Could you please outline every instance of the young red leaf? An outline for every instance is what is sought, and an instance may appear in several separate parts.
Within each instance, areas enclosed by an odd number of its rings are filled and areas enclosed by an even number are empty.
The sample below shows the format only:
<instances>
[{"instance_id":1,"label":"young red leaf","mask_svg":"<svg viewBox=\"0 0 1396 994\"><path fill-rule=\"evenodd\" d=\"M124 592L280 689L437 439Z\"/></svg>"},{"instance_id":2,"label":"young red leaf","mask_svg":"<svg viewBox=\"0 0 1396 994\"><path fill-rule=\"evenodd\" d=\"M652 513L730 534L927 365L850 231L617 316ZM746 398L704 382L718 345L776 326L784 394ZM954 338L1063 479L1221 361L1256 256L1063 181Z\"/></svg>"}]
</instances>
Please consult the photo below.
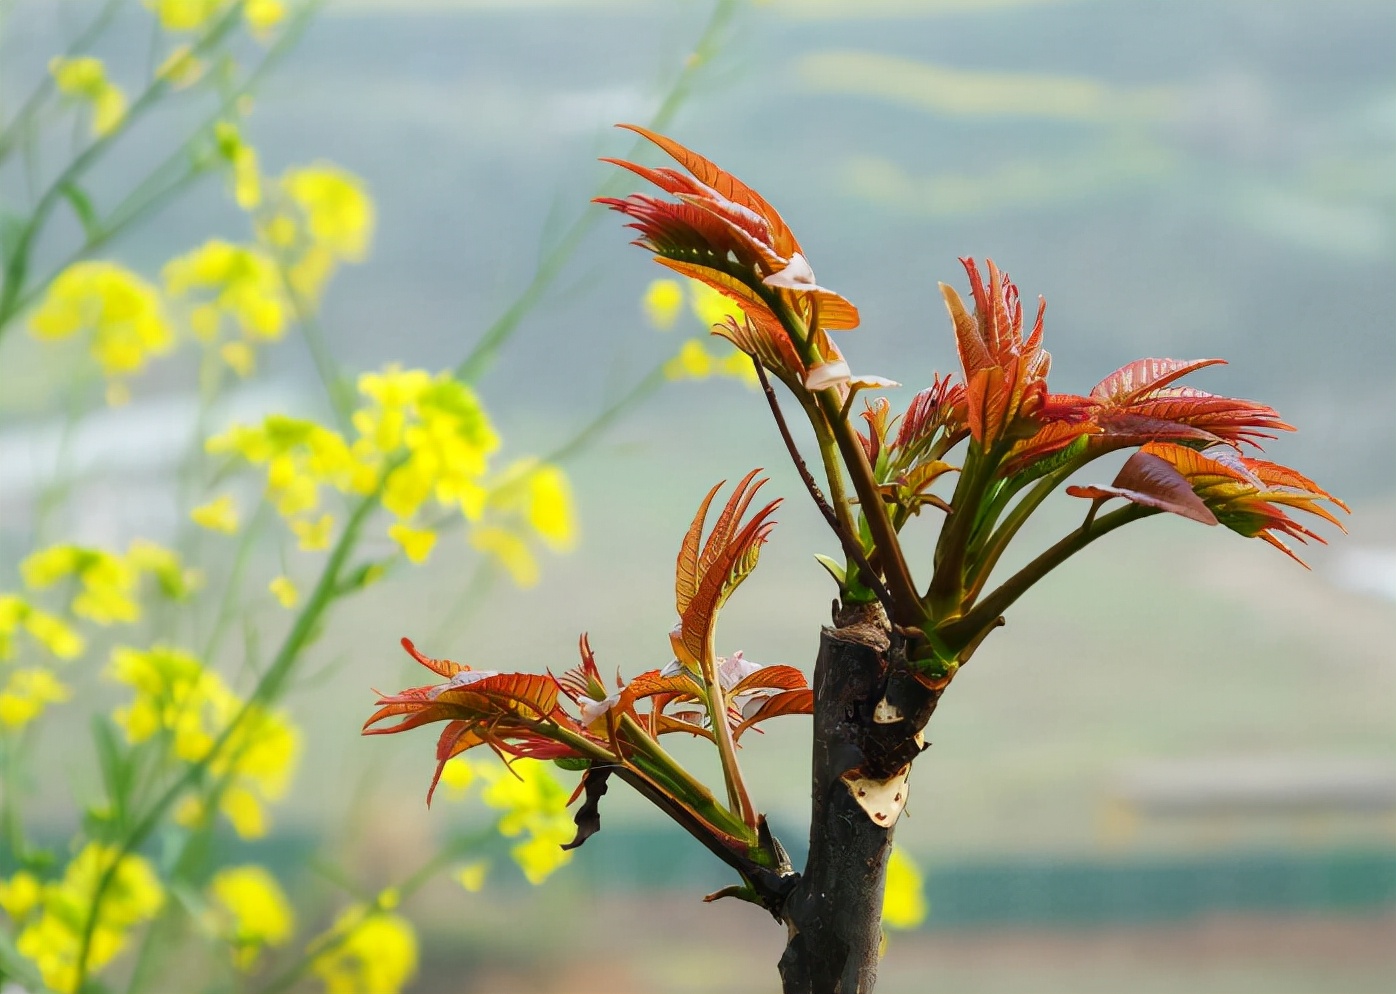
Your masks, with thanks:
<instances>
[{"instance_id":1,"label":"young red leaf","mask_svg":"<svg viewBox=\"0 0 1396 994\"><path fill-rule=\"evenodd\" d=\"M807 688L783 692L767 698L756 712L736 726L733 732L733 739L738 739L746 730L770 718L791 714L813 714L813 690Z\"/></svg>"},{"instance_id":2,"label":"young red leaf","mask_svg":"<svg viewBox=\"0 0 1396 994\"><path fill-rule=\"evenodd\" d=\"M1091 486L1069 486L1066 491L1069 495L1099 500L1120 497L1138 504L1173 513L1209 525L1217 525L1217 518L1194 492L1190 484L1170 463L1150 453L1138 452L1125 462L1111 487Z\"/></svg>"}]
</instances>

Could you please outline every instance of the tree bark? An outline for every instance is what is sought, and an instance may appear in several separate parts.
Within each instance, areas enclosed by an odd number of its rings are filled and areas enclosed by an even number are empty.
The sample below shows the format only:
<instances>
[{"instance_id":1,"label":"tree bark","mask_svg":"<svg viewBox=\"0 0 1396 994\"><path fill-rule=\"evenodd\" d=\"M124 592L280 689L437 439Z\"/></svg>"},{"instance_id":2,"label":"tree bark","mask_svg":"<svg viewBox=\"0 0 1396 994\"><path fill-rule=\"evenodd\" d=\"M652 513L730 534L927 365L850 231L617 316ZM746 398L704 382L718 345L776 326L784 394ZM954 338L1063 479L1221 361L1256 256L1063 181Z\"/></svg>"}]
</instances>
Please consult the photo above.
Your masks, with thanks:
<instances>
[{"instance_id":1,"label":"tree bark","mask_svg":"<svg viewBox=\"0 0 1396 994\"><path fill-rule=\"evenodd\" d=\"M785 994L869 994L875 985L881 936L880 921L886 862L891 850L896 813L882 826L855 796L856 789L845 778L879 782L898 777L924 745L920 733L940 694L912 678L899 638L890 632L881 609L871 608L836 617L837 627L823 629L813 682L812 818L808 862L798 882L780 905L779 917L788 927L788 943L779 965ZM897 803L906 801L901 787Z\"/></svg>"}]
</instances>

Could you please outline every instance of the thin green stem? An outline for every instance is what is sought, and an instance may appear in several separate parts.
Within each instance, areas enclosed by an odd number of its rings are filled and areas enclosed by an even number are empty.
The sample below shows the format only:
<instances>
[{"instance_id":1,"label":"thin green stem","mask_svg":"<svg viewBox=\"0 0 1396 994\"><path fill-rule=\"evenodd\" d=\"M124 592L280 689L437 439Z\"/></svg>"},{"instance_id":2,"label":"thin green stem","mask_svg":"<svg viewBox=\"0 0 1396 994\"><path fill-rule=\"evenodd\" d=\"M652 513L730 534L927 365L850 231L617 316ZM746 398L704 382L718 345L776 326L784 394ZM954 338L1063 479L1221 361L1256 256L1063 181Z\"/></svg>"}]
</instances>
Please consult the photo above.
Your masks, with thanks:
<instances>
[{"instance_id":1,"label":"thin green stem","mask_svg":"<svg viewBox=\"0 0 1396 994\"><path fill-rule=\"evenodd\" d=\"M511 304L486 330L454 371L456 377L466 383L475 383L495 358L506 341L515 333L523 319L542 298L599 217L599 213L589 207L574 219L551 248L542 255L529 282ZM689 95L696 73L719 49L723 33L738 6L735 0L719 0L692 52L648 124L652 130L663 130ZM616 176L603 183L597 191L597 196L605 196L617 189L624 179Z\"/></svg>"},{"instance_id":2,"label":"thin green stem","mask_svg":"<svg viewBox=\"0 0 1396 994\"><path fill-rule=\"evenodd\" d=\"M660 363L643 377L624 395L604 408L586 425L566 441L555 448L545 458L545 462L562 462L578 455L592 444L617 420L629 410L651 397L664 385L667 379Z\"/></svg>"},{"instance_id":3,"label":"thin green stem","mask_svg":"<svg viewBox=\"0 0 1396 994\"><path fill-rule=\"evenodd\" d=\"M925 612L903 554L897 534L892 525L865 451L852 426L838 417L840 404L835 390L823 390L818 393L818 402L831 428L845 467L848 471L859 500L863 518L868 525L884 572L886 584L897 612L893 621L909 627L918 627L925 619Z\"/></svg>"},{"instance_id":4,"label":"thin green stem","mask_svg":"<svg viewBox=\"0 0 1396 994\"><path fill-rule=\"evenodd\" d=\"M219 649L228 627L236 616L237 599L241 591L242 578L266 513L266 502L262 501L254 511L238 542L234 555L232 569L224 586L212 627L206 640L199 658L206 663L212 660Z\"/></svg>"},{"instance_id":5,"label":"thin green stem","mask_svg":"<svg viewBox=\"0 0 1396 994\"><path fill-rule=\"evenodd\" d=\"M117 129L98 139L71 162L41 197L21 230L0 286L0 338L16 315L23 312L63 268L95 250L130 225L179 194L203 172L195 167L166 187L138 198L150 175L112 212L113 218L63 264L26 290L24 286L32 243L68 185L77 181L131 125L132 121L156 102L169 88L164 80L156 80L138 97ZM232 109L238 100L252 91L294 45L323 0L312 0L300 8L255 69L240 84L225 95L215 110L150 174L157 175L187 157L189 143ZM191 56L198 55L216 45L238 24L242 5L237 3L192 47Z\"/></svg>"},{"instance_id":6,"label":"thin green stem","mask_svg":"<svg viewBox=\"0 0 1396 994\"><path fill-rule=\"evenodd\" d=\"M278 259L277 268L284 291L288 298L320 379L324 387L337 423L341 430L349 430L354 409L354 390L340 369L333 357L315 311L295 288L283 259Z\"/></svg>"},{"instance_id":7,"label":"thin green stem","mask_svg":"<svg viewBox=\"0 0 1396 994\"><path fill-rule=\"evenodd\" d=\"M976 516L984 491L991 482L998 461L993 452L985 453L972 441L966 452L965 459L950 502L951 509L938 537L934 559L934 573L925 598L932 617L939 619L960 613L962 603L965 559Z\"/></svg>"},{"instance_id":8,"label":"thin green stem","mask_svg":"<svg viewBox=\"0 0 1396 994\"><path fill-rule=\"evenodd\" d=\"M21 794L20 763L23 733L12 732L0 733L0 754L3 758L3 777L0 782L4 792L0 799L0 821L3 825L3 834L11 853L22 863L27 857L28 847L21 816L19 799Z\"/></svg>"},{"instance_id":9,"label":"thin green stem","mask_svg":"<svg viewBox=\"0 0 1396 994\"><path fill-rule=\"evenodd\" d=\"M710 636L704 650L700 668L706 693L705 697L713 739L717 749L731 809L744 824L754 829L756 824L756 812L747 790L736 753L736 744L726 715L727 709L725 693L721 685L715 649Z\"/></svg>"},{"instance_id":10,"label":"thin green stem","mask_svg":"<svg viewBox=\"0 0 1396 994\"><path fill-rule=\"evenodd\" d=\"M1099 517L1091 518L1035 558L987 596L967 614L940 629L941 635L950 646L967 646L988 627L994 624L1015 601L1048 573L1095 540L1122 526L1160 512L1155 509L1132 503Z\"/></svg>"},{"instance_id":11,"label":"thin green stem","mask_svg":"<svg viewBox=\"0 0 1396 994\"><path fill-rule=\"evenodd\" d=\"M243 704L217 738L205 756L189 766L160 796L119 842L115 856L98 881L84 923L78 952L75 990L82 990L86 982L91 946L103 902L122 860L144 842L157 827L180 796L198 781L253 712L276 698L289 678L302 651L314 635L324 614L337 595L341 575L357 543L360 532L379 502L376 492L361 499L350 516L320 575L314 589L284 639L274 659Z\"/></svg>"},{"instance_id":12,"label":"thin green stem","mask_svg":"<svg viewBox=\"0 0 1396 994\"><path fill-rule=\"evenodd\" d=\"M5 269L3 286L0 290L0 336L4 333L12 318L18 311L33 242L64 195L64 191L96 163L124 133L166 94L169 88L167 81L157 78L131 104L119 125L110 132L97 138L85 149L74 157L40 197L31 215L21 228ZM219 43L239 22L242 4L237 4L226 12L193 46L191 55L198 56Z\"/></svg>"},{"instance_id":13,"label":"thin green stem","mask_svg":"<svg viewBox=\"0 0 1396 994\"><path fill-rule=\"evenodd\" d=\"M997 563L1019 530L1032 514L1057 487L1079 467L1074 463L1049 474L1041 480L1012 508L999 527L992 532L984 548L970 568L965 602L971 605L979 595Z\"/></svg>"},{"instance_id":14,"label":"thin green stem","mask_svg":"<svg viewBox=\"0 0 1396 994\"><path fill-rule=\"evenodd\" d=\"M719 804L708 787L696 778L632 717L626 714L619 723L626 736L626 740L640 749L644 756L657 766L658 770L678 788L683 800L715 827L731 835L746 838L753 828L740 817L740 813L728 809Z\"/></svg>"},{"instance_id":15,"label":"thin green stem","mask_svg":"<svg viewBox=\"0 0 1396 994\"><path fill-rule=\"evenodd\" d=\"M54 79L50 73L45 72L39 83L26 99L9 123L0 128L0 163L5 159L14 146L17 139L29 124L30 120L54 89ZM108 0L84 30L79 34L63 53L63 58L70 58L88 48L105 29L121 6L123 0Z\"/></svg>"}]
</instances>

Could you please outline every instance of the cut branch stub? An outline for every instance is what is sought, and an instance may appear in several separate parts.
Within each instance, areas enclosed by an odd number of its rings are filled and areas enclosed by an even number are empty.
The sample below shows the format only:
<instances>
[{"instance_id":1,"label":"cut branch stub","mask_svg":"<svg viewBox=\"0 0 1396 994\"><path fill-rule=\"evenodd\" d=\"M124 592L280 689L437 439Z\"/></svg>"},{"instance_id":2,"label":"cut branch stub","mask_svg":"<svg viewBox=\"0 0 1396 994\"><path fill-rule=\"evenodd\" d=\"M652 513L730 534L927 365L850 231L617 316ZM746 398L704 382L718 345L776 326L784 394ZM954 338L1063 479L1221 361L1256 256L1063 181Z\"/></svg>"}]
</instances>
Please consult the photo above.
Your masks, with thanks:
<instances>
[{"instance_id":1,"label":"cut branch stub","mask_svg":"<svg viewBox=\"0 0 1396 994\"><path fill-rule=\"evenodd\" d=\"M895 825L906 804L909 788L910 762L890 778L879 781L847 774L841 778L854 800L875 824L884 828L890 828Z\"/></svg>"}]
</instances>

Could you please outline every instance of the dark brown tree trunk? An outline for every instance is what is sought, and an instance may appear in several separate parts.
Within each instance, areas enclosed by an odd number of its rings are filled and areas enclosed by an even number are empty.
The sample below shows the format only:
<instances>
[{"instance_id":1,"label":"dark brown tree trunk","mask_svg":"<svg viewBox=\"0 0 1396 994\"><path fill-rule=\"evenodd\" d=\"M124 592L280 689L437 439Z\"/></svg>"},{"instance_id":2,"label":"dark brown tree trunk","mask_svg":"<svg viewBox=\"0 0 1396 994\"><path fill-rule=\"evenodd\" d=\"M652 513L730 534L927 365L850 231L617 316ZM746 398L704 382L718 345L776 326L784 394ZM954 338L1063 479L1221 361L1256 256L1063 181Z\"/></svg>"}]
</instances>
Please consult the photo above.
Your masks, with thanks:
<instances>
[{"instance_id":1,"label":"dark brown tree trunk","mask_svg":"<svg viewBox=\"0 0 1396 994\"><path fill-rule=\"evenodd\" d=\"M906 666L899 639L891 634L880 610L873 609L838 618L839 627L823 630L813 681L812 819L808 862L798 882L781 904L780 917L789 930L788 944L779 964L785 994L869 994L875 985L881 936L880 917L886 863L892 846L893 827L905 798L904 775L924 742L919 734L940 696L915 680ZM869 801L883 781L891 783L882 805Z\"/></svg>"}]
</instances>

